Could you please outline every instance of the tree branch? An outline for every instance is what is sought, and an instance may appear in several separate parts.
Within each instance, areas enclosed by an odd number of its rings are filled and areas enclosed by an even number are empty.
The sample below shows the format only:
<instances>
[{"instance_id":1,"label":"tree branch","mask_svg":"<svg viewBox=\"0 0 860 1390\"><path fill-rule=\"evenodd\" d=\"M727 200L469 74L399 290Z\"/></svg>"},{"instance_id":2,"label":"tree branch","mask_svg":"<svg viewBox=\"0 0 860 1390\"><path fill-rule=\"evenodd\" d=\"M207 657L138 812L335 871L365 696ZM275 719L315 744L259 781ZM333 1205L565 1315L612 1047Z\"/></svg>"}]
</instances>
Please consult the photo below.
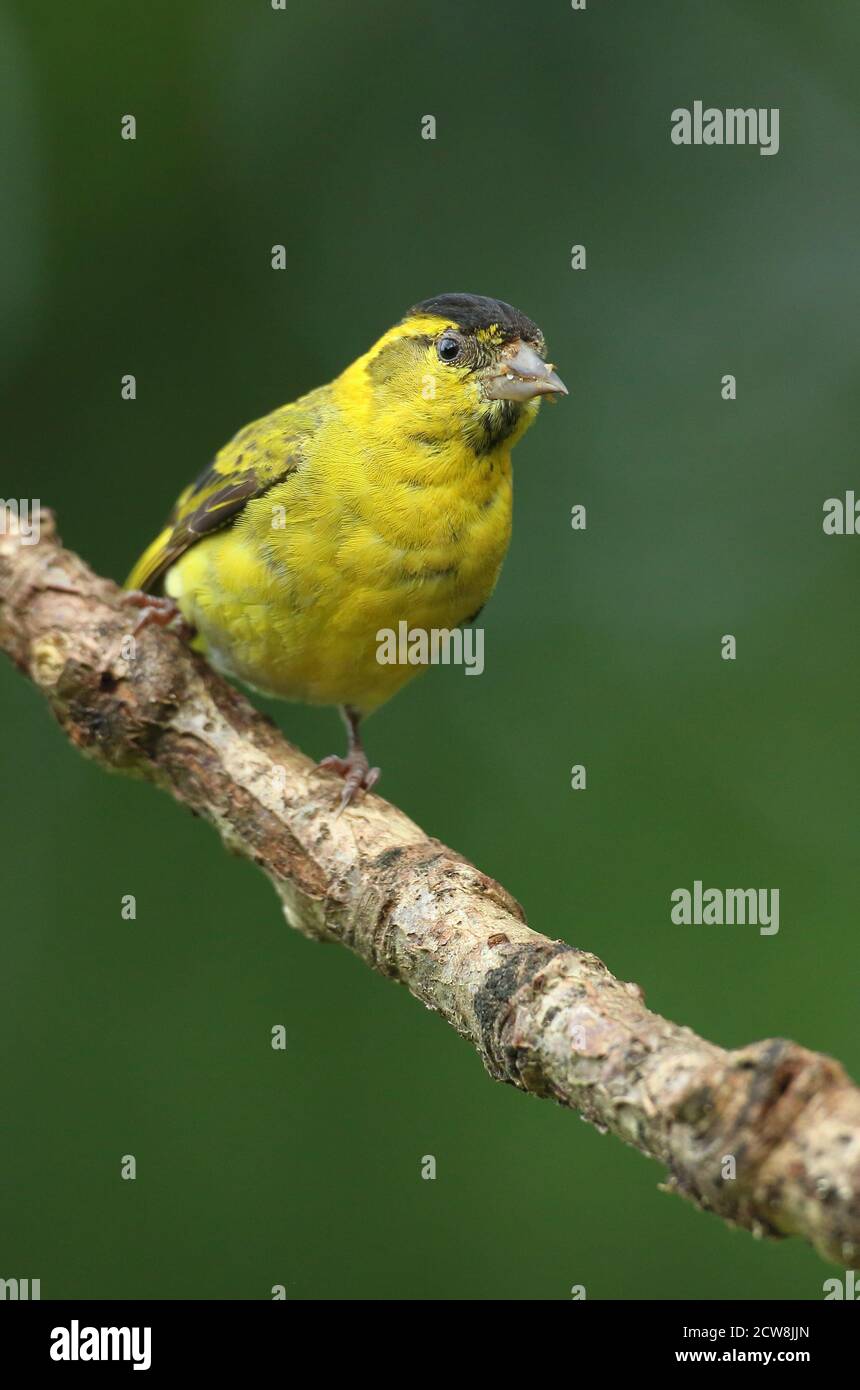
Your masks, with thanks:
<instances>
[{"instance_id":1,"label":"tree branch","mask_svg":"<svg viewBox=\"0 0 860 1390\"><path fill-rule=\"evenodd\" d=\"M366 796L336 820L340 781L315 766L173 634L149 627L136 642L129 638L136 614L120 603L120 591L59 545L50 513L42 512L39 544L25 544L8 517L0 542L0 645L42 692L72 743L107 767L147 777L214 825L226 846L253 860L272 880L290 924L314 938L341 942L440 1014L475 1047L492 1077L569 1107L669 1168L667 1187L757 1235L805 1237L826 1258L849 1265L860 1252L860 1095L838 1063L785 1040L769 1040L728 1052L645 1009L640 986L618 981L593 954L531 931L519 906L504 889L375 795ZM734 1157L737 1177L725 1179L728 1155Z\"/></svg>"}]
</instances>

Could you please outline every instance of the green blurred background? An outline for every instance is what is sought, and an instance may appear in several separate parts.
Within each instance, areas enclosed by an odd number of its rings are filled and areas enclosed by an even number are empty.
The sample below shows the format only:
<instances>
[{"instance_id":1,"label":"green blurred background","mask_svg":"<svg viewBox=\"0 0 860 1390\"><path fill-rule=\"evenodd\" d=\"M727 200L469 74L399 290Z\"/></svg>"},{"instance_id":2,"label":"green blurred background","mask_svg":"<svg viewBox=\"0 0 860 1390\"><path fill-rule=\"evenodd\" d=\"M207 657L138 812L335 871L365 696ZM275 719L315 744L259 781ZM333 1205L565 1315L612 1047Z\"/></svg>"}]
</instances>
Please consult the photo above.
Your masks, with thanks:
<instances>
[{"instance_id":1,"label":"green blurred background","mask_svg":"<svg viewBox=\"0 0 860 1390\"><path fill-rule=\"evenodd\" d=\"M366 732L385 795L516 893L536 929L594 950L658 1010L730 1048L769 1035L791 1036L860 1072L857 1014L858 643L856 538L823 536L822 502L858 484L858 10L839 1L594 0L579 14L565 0L414 3L200 0L74 6L19 0L0 14L2 492L56 508L63 538L99 570L122 578L181 488L240 425L334 375L417 298L461 288L506 298L540 321L572 396L543 417L517 453L514 543L485 619L488 669L480 681L437 668L374 718ZM817 1298L831 1270L799 1242L757 1243L657 1190L658 1167L560 1109L490 1083L474 1053L438 1019L349 955L291 933L260 873L225 854L211 831L151 788L105 775L70 749L35 692L5 664L0 671L4 753L0 1277L41 1277L43 1296L264 1298L281 1282L290 1298L560 1298L581 1282L591 1298ZM668 137L671 109L704 103L781 108L781 150L675 148ZM672 927L668 894L698 878L711 885L779 887L782 929ZM288 736L316 757L341 746L335 713L268 704ZM569 768L587 765L588 791L569 790ZM588 506L588 530L570 531L570 506ZM138 401L120 401L124 372L138 376ZM571 244L587 245L588 270L570 270ZM119 1180L124 1153L138 1157L137 1182ZM137 142L119 139L122 114L137 116ZM720 637L737 636L738 661L720 660ZM721 401L720 378L737 375L738 401ZM438 1180L420 1180L421 1155L436 1155ZM286 244L288 270L270 269L272 244ZM137 895L137 922L121 920L121 896ZM438 118L436 142L419 138L423 114ZM274 1024L287 1027L287 1052L269 1047Z\"/></svg>"}]
</instances>

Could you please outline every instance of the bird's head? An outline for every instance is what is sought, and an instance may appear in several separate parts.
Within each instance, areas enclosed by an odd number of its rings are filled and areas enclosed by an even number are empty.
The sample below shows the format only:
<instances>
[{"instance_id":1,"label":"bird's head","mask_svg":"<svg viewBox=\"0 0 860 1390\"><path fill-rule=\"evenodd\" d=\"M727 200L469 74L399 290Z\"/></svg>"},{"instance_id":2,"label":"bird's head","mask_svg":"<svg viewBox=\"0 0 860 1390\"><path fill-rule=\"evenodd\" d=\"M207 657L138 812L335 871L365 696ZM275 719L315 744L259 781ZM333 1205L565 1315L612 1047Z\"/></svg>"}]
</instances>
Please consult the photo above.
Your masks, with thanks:
<instances>
[{"instance_id":1,"label":"bird's head","mask_svg":"<svg viewBox=\"0 0 860 1390\"><path fill-rule=\"evenodd\" d=\"M423 301L414 307L355 364L370 384L376 410L402 410L411 432L442 445L453 437L463 438L477 454L486 454L502 444L513 444L535 417L541 397L568 393L547 357L542 333L534 322L504 301L467 294L445 294Z\"/></svg>"}]
</instances>

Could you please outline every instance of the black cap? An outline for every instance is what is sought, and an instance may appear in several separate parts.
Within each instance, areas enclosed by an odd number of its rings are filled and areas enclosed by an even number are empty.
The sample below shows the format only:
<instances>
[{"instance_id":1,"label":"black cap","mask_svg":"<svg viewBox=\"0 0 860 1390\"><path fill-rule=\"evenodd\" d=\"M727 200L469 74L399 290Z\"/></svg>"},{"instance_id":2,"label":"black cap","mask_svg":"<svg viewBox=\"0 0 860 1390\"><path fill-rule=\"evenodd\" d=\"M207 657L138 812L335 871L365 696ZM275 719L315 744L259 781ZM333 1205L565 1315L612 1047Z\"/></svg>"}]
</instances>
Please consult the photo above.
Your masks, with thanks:
<instances>
[{"instance_id":1,"label":"black cap","mask_svg":"<svg viewBox=\"0 0 860 1390\"><path fill-rule=\"evenodd\" d=\"M413 306L406 317L424 314L450 319L465 334L497 325L504 341L520 338L532 341L542 341L542 335L537 325L510 304L493 298L463 293L451 293L430 298Z\"/></svg>"}]
</instances>

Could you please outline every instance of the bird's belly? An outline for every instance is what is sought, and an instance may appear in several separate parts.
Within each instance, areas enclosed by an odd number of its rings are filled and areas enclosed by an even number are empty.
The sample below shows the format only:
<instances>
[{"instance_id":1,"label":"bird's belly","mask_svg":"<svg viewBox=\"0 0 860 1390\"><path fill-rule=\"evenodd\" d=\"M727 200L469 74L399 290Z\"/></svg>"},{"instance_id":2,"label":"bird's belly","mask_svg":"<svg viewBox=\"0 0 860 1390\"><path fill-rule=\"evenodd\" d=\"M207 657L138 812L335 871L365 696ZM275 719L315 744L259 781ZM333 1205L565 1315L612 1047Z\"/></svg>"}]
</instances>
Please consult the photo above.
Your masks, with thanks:
<instances>
[{"instance_id":1,"label":"bird's belly","mask_svg":"<svg viewBox=\"0 0 860 1390\"><path fill-rule=\"evenodd\" d=\"M424 668L419 665L378 660L384 636L405 621L411 630L451 629L474 615L490 595L507 545L507 533L483 547L470 546L465 556L448 555L441 564L437 551L426 558L415 552L385 559L365 553L357 563L341 550L326 563L316 550L303 566L300 552L293 551L287 564L279 563L235 527L218 533L192 547L168 573L165 588L198 632L205 655L221 670L268 694L315 704L349 704L366 713L378 707Z\"/></svg>"}]
</instances>

